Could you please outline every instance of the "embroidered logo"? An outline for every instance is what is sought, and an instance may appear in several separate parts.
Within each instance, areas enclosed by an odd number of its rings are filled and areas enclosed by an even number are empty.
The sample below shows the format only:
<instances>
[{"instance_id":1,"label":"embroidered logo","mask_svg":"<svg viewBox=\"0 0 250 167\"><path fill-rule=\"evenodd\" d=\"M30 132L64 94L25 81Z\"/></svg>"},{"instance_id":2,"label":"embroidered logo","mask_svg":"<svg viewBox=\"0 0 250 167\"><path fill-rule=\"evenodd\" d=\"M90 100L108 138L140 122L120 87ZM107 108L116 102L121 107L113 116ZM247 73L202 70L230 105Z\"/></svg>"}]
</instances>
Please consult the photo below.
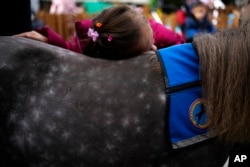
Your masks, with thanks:
<instances>
[{"instance_id":1,"label":"embroidered logo","mask_svg":"<svg viewBox=\"0 0 250 167\"><path fill-rule=\"evenodd\" d=\"M199 98L199 99L194 100L189 109L189 117L192 124L194 126L197 128L202 129L206 129L208 126L206 121L207 117L206 116L205 107L203 103L202 99Z\"/></svg>"}]
</instances>

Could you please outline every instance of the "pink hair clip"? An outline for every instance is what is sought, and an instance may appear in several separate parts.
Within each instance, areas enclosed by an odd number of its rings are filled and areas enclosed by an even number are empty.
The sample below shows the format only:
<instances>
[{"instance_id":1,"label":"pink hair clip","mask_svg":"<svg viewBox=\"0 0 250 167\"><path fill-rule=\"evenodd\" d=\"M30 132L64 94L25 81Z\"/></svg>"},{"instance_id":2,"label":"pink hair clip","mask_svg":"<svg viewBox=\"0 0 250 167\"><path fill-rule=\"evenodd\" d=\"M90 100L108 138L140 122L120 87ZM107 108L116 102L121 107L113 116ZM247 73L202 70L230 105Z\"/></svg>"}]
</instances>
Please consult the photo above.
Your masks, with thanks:
<instances>
[{"instance_id":1,"label":"pink hair clip","mask_svg":"<svg viewBox=\"0 0 250 167\"><path fill-rule=\"evenodd\" d=\"M87 35L92 38L93 41L95 42L99 36L99 33L93 29L91 28L89 28Z\"/></svg>"},{"instance_id":2,"label":"pink hair clip","mask_svg":"<svg viewBox=\"0 0 250 167\"><path fill-rule=\"evenodd\" d=\"M113 38L110 34L109 36L108 34L107 39L110 43L111 42Z\"/></svg>"}]
</instances>

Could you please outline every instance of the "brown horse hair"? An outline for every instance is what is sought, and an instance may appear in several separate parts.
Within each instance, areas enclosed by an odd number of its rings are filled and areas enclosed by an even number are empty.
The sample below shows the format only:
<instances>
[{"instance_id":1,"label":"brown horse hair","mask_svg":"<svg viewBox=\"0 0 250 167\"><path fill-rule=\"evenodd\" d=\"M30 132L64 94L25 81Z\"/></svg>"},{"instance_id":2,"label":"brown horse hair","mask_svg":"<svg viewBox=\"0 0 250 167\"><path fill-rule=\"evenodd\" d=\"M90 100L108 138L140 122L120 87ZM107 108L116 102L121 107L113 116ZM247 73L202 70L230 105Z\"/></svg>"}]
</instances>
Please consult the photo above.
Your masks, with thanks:
<instances>
[{"instance_id":1,"label":"brown horse hair","mask_svg":"<svg viewBox=\"0 0 250 167\"><path fill-rule=\"evenodd\" d=\"M229 142L250 142L250 127L249 129L250 121L250 24L249 22L240 28L235 30L231 29L221 31L213 34L199 35L194 38L193 45L199 56L200 66L200 72L202 83L203 95L208 117L208 124L210 129L210 133L213 135L219 136Z\"/></svg>"},{"instance_id":2,"label":"brown horse hair","mask_svg":"<svg viewBox=\"0 0 250 167\"><path fill-rule=\"evenodd\" d=\"M248 1L248 3L244 6L241 8L240 15L239 24L240 28L242 26L244 26L244 24L248 22L250 19L250 1Z\"/></svg>"}]
</instances>

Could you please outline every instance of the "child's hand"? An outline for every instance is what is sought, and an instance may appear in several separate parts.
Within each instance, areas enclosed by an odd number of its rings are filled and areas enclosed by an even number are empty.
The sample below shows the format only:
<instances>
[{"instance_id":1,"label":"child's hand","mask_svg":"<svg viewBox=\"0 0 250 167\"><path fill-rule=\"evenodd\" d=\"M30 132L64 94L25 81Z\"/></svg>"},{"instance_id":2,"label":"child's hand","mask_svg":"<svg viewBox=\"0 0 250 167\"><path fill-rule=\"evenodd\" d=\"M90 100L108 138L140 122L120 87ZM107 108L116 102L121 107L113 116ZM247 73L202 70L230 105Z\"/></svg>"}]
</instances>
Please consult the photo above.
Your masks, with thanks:
<instances>
[{"instance_id":1,"label":"child's hand","mask_svg":"<svg viewBox=\"0 0 250 167\"><path fill-rule=\"evenodd\" d=\"M157 51L157 46L153 44L151 48L153 51Z\"/></svg>"},{"instance_id":2,"label":"child's hand","mask_svg":"<svg viewBox=\"0 0 250 167\"><path fill-rule=\"evenodd\" d=\"M28 31L30 32L26 32L19 34L13 35L15 36L28 38L39 41L47 43L48 39L48 38L39 33L35 31Z\"/></svg>"}]
</instances>

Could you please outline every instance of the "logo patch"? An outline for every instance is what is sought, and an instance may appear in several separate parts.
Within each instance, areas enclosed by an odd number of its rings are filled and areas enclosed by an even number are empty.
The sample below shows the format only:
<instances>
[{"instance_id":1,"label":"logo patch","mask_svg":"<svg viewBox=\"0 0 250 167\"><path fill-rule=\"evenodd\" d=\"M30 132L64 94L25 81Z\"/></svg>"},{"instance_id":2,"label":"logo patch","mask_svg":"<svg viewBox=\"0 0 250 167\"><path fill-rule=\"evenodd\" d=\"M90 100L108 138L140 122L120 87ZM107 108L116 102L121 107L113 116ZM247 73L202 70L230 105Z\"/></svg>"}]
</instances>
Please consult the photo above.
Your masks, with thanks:
<instances>
[{"instance_id":1,"label":"logo patch","mask_svg":"<svg viewBox=\"0 0 250 167\"><path fill-rule=\"evenodd\" d=\"M199 99L194 100L192 104L190 105L189 112L189 117L192 124L194 126L197 128L202 129L206 129L208 127L207 123L206 119L207 120L205 109L205 107L203 103L203 101L200 97Z\"/></svg>"}]
</instances>

